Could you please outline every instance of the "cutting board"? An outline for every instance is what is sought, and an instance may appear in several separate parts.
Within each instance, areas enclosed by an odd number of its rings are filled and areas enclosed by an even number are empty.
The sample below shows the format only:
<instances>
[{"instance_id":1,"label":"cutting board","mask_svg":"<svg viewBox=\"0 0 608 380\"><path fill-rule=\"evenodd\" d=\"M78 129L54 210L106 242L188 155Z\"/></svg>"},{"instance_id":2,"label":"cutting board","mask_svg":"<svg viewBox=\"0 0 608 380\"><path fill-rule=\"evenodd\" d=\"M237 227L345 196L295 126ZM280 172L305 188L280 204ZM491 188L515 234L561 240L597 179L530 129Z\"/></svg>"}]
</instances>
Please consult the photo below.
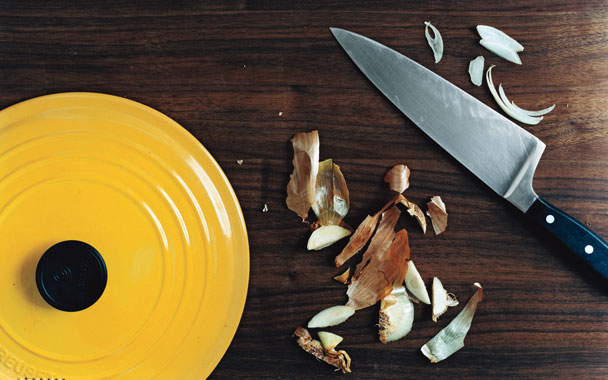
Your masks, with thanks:
<instances>
[{"instance_id":1,"label":"cutting board","mask_svg":"<svg viewBox=\"0 0 608 380\"><path fill-rule=\"evenodd\" d=\"M402 162L411 168L411 185L405 196L422 205L434 194L443 197L449 213L449 228L442 235L422 234L414 220L404 217L400 223L410 231L411 255L428 285L434 275L464 303L471 294L471 283L482 282L485 292L463 350L440 364L430 364L419 348L447 324L463 307L452 308L434 324L428 308L417 306L413 330L405 339L383 346L377 337L377 306L360 311L343 324L329 330L345 337L341 346L352 356L352 379L467 379L528 378L605 379L608 374L608 284L560 247L547 242L526 224L517 209L499 198L406 119L364 78L329 33L329 26L345 28L377 40L419 62L498 110L487 88L471 85L467 72L469 61L480 54L497 67L493 70L495 84L502 83L508 96L524 108L539 109L555 103L557 107L538 125L524 127L547 144L533 183L537 192L588 225L604 238L608 237L608 11L606 1L515 1L503 2L331 1L287 2L278 1L178 2L88 2L77 7L66 1L5 2L0 7L0 108L43 94L71 91L91 91L118 95L147 104L176 120L203 143L229 177L244 211L251 248L250 286L244 314L232 345L210 378L275 379L333 378L341 376L300 349L290 334L321 309L346 302L345 287L331 278L342 271L331 264L345 241L320 252L306 252L307 228L285 205L286 187L292 168L290 139L297 131L320 130L321 158L332 158L341 168L350 189L351 209L345 221L354 226L383 205L389 195L382 179L387 168ZM478 44L475 25L486 24L502 29L525 46L520 67L494 56ZM446 51L437 65L424 36L424 21L430 21L442 32Z\"/></svg>"}]
</instances>

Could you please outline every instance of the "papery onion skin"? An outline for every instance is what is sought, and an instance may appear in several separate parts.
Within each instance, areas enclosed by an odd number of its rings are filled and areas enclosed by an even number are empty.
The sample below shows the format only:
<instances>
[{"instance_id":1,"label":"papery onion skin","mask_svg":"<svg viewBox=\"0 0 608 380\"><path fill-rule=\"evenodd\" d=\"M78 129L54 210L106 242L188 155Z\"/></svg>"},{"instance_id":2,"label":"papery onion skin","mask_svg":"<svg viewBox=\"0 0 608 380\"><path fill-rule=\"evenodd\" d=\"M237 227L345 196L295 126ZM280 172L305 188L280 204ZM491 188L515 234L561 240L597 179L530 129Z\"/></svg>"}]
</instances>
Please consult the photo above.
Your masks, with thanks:
<instances>
[{"instance_id":1,"label":"papery onion skin","mask_svg":"<svg viewBox=\"0 0 608 380\"><path fill-rule=\"evenodd\" d=\"M409 180L410 172L409 168L405 165L400 164L392 167L386 174L383 181L389 184L391 190L399 193L403 193L409 186Z\"/></svg>"},{"instance_id":2,"label":"papery onion skin","mask_svg":"<svg viewBox=\"0 0 608 380\"><path fill-rule=\"evenodd\" d=\"M308 213L311 206L315 201L315 191L319 162L319 140L318 131L315 130L307 133L303 132L298 133L291 139L294 155L292 163L294 168L287 186L287 196L286 203L288 208L293 211L305 221L308 217Z\"/></svg>"},{"instance_id":3,"label":"papery onion skin","mask_svg":"<svg viewBox=\"0 0 608 380\"><path fill-rule=\"evenodd\" d=\"M326 351L323 347L320 341L312 339L312 337L306 328L299 327L294 331L293 335L298 337L297 342L303 350L311 354L316 358L325 362L339 369L344 373L351 373L350 366L351 361L349 355L344 351L338 351L332 350Z\"/></svg>"},{"instance_id":4,"label":"papery onion skin","mask_svg":"<svg viewBox=\"0 0 608 380\"><path fill-rule=\"evenodd\" d=\"M338 165L334 164L330 158L319 163L318 174L317 173L315 192L315 200L312 206L321 226L335 225L339 225L342 220L348 212L350 204L349 193L344 177Z\"/></svg>"},{"instance_id":5,"label":"papery onion skin","mask_svg":"<svg viewBox=\"0 0 608 380\"><path fill-rule=\"evenodd\" d=\"M432 225L436 235L437 235L445 231L447 227L447 222L448 216L447 211L443 202L439 196L432 197L430 202L427 203L428 211L427 209L427 214L431 219Z\"/></svg>"}]
</instances>

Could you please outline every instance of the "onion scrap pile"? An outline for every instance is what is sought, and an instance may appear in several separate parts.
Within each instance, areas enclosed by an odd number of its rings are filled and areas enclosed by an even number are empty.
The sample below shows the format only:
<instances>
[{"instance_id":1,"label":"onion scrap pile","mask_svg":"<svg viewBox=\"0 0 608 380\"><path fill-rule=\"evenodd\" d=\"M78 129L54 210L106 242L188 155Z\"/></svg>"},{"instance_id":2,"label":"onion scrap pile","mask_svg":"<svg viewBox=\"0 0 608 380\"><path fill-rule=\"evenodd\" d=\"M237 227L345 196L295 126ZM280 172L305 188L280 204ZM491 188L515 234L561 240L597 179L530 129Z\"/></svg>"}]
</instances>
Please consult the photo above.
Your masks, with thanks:
<instances>
[{"instance_id":1,"label":"onion scrap pile","mask_svg":"<svg viewBox=\"0 0 608 380\"><path fill-rule=\"evenodd\" d=\"M339 166L329 159L319 163L319 139L317 131L297 134L291 140L294 152L293 169L287 189L287 206L306 222L311 208L318 219L310 224L311 233L307 246L308 250L321 250L350 235L349 241L335 259L335 267L341 267L358 253L364 252L350 279L351 267L333 279L347 286L346 295L348 299L344 305L336 305L320 311L307 323L307 328L312 329L331 327L345 322L357 311L380 303L378 330L380 341L385 344L401 339L411 331L414 319L414 303L431 305L431 299L423 279L410 256L409 235L405 228L394 231L402 212L399 205L403 206L418 223L425 235L427 224L426 217L420 207L405 198L402 193L409 187L410 169L404 165L396 165L387 172L384 178L393 194L391 199L377 212L366 217L354 231L344 221L350 206L349 192ZM481 286L477 284L479 289L456 318L420 349L434 363L445 359L464 346L464 339L469 329L478 303L481 299ZM319 340L315 340L307 329L299 326L294 333L301 348L319 360L328 363L344 373L350 373L351 358L345 351L334 349L344 338L327 331L318 332ZM435 322L449 308L459 304L454 295L446 291L439 279L434 277L432 291L432 318ZM447 227L448 216L445 205L440 196L433 196L427 204L427 212L436 235L443 233Z\"/></svg>"}]
</instances>

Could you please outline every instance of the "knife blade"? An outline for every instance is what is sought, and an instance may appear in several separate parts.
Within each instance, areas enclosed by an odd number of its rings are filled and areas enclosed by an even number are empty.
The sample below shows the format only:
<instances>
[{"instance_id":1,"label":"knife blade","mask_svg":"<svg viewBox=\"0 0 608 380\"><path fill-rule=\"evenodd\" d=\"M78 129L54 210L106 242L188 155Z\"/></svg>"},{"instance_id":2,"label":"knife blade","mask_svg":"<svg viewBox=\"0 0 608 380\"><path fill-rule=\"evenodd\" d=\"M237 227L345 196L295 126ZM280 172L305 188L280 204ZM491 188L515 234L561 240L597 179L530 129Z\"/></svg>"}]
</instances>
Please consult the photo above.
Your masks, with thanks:
<instances>
[{"instance_id":1,"label":"knife blade","mask_svg":"<svg viewBox=\"0 0 608 380\"><path fill-rule=\"evenodd\" d=\"M532 185L534 173L545 147L542 141L458 87L407 57L367 37L339 28L329 28L338 42L361 71L393 104L431 138L498 194L510 202L567 246L572 251L608 279L608 244L586 226L542 199L534 191Z\"/></svg>"}]
</instances>

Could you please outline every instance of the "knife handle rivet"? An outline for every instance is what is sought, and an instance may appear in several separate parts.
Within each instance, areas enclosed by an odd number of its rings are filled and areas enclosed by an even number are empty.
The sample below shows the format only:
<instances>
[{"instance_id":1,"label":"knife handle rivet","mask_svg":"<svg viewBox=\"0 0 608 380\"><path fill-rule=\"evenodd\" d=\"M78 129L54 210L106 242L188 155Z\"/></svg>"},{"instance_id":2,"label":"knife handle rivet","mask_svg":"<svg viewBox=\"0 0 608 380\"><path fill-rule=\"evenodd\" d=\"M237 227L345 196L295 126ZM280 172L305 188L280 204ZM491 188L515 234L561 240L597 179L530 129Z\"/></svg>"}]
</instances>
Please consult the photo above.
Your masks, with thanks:
<instances>
[{"instance_id":1,"label":"knife handle rivet","mask_svg":"<svg viewBox=\"0 0 608 380\"><path fill-rule=\"evenodd\" d=\"M549 225L550 224L554 223L555 219L556 218L552 215L550 214L546 216L546 221Z\"/></svg>"},{"instance_id":2,"label":"knife handle rivet","mask_svg":"<svg viewBox=\"0 0 608 380\"><path fill-rule=\"evenodd\" d=\"M594 250L593 246L589 245L586 245L584 249L587 254L592 254Z\"/></svg>"}]
</instances>

